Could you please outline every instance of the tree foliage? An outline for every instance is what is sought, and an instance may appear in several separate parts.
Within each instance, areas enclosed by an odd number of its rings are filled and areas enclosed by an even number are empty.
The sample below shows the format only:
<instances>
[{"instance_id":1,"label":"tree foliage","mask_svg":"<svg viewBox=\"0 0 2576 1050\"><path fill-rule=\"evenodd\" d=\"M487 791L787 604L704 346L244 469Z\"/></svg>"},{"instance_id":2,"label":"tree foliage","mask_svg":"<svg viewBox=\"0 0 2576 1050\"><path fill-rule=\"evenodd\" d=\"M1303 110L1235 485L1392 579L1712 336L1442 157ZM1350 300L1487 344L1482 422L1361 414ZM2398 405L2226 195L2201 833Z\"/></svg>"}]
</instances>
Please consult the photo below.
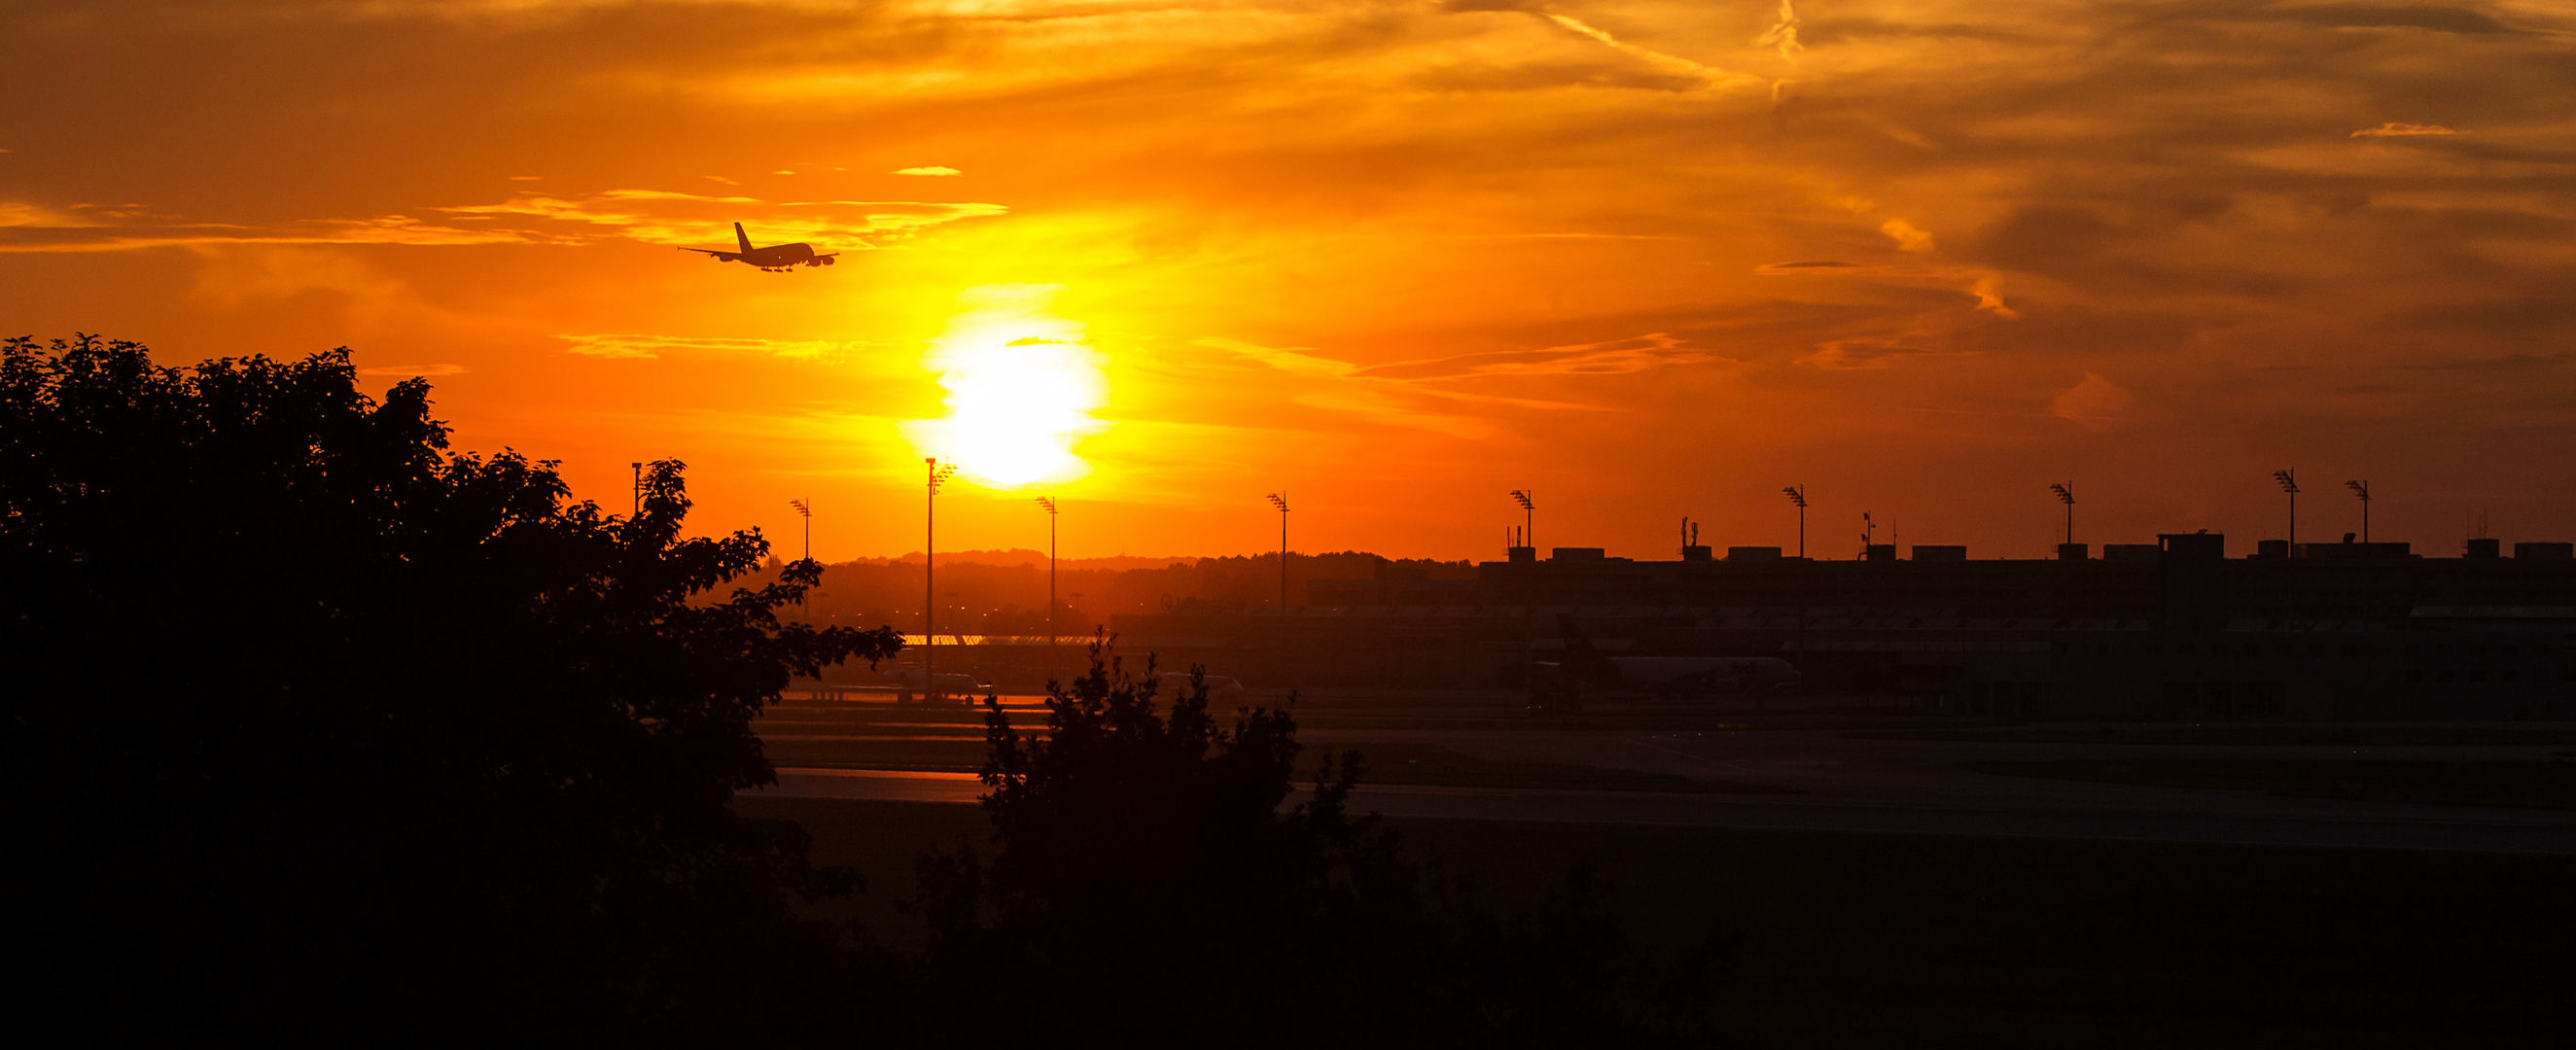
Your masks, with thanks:
<instances>
[{"instance_id":1,"label":"tree foliage","mask_svg":"<svg viewBox=\"0 0 2576 1050\"><path fill-rule=\"evenodd\" d=\"M1645 1040L1648 1007L1696 1004L1691 980L1646 982L1580 874L1538 911L1502 920L1476 909L1457 880L1408 859L1388 828L1348 811L1361 756L1327 756L1304 799L1286 808L1301 751L1291 710L1253 708L1221 723L1199 681L1165 705L1101 643L1084 677L1050 686L1047 735L1023 735L986 699L992 860L967 847L923 858L921 905L932 922L927 952L909 960L799 917L797 903L851 890L851 875L811 867L799 827L735 816L732 794L773 780L751 722L795 673L894 653L898 635L781 621L774 613L820 581L821 566L801 561L740 587L769 551L757 533L688 538L681 463L654 463L630 518L573 499L550 461L453 453L419 379L365 397L345 352L157 367L140 346L86 338L0 346L0 660L22 921L15 942L45 975L30 997L106 1036L255 1030L270 1038L423 1042L992 1044L1037 1039L1252 1046L1617 1044Z\"/></svg>"},{"instance_id":2,"label":"tree foliage","mask_svg":"<svg viewBox=\"0 0 2576 1050\"><path fill-rule=\"evenodd\" d=\"M453 453L420 379L366 397L344 350L292 362L253 357L163 369L138 346L85 336L69 343L10 339L0 354L0 665L9 669L7 761L28 865L49 921L36 935L72 988L195 989L161 1006L199 1020L434 1031L545 1017L589 1041L623 1031L669 1040L708 1030L738 1041L785 1014L763 1004L833 986L853 963L830 949L833 932L795 918L791 899L847 891L850 876L810 868L799 828L733 816L730 795L773 779L749 722L795 673L894 652L891 630L814 629L773 615L819 581L820 566L796 562L767 587L721 590L768 553L758 533L687 538L682 463L653 463L632 518L574 501L550 461Z\"/></svg>"}]
</instances>

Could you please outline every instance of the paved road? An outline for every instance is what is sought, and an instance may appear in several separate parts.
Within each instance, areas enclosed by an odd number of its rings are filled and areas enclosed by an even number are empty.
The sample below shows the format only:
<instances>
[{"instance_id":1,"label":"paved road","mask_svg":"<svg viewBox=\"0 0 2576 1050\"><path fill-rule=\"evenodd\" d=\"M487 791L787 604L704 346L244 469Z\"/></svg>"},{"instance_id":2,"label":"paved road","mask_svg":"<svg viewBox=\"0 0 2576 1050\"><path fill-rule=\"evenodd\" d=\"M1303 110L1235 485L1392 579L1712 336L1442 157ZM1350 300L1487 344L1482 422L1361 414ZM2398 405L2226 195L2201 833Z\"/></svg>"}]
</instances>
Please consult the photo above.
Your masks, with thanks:
<instances>
[{"instance_id":1,"label":"paved road","mask_svg":"<svg viewBox=\"0 0 2576 1050\"><path fill-rule=\"evenodd\" d=\"M1356 805L1394 816L1616 824L2536 853L2576 855L2576 812L2398 804L2272 797L2261 793L2081 783L1979 774L1961 767L1975 760L2034 758L2377 758L2395 760L2534 760L2562 747L2230 747L1855 740L1830 732L1780 731L1716 732L1416 730L1364 732L1367 741L1433 743L1494 761L1572 763L1797 787L1804 795L1719 795L1391 785L1363 786ZM982 786L964 774L782 769L777 795L971 803ZM1318 733L1318 748L1361 742Z\"/></svg>"}]
</instances>

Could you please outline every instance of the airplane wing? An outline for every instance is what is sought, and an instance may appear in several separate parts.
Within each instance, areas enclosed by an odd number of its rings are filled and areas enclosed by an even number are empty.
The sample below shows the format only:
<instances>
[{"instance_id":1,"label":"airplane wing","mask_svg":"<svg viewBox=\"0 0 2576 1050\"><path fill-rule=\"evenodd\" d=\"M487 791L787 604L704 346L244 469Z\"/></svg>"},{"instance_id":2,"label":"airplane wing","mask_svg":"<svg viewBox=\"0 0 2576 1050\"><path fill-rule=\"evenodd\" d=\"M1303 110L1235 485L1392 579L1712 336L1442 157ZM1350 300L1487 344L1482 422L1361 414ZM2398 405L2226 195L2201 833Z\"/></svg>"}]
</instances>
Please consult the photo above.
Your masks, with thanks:
<instances>
[{"instance_id":1,"label":"airplane wing","mask_svg":"<svg viewBox=\"0 0 2576 1050\"><path fill-rule=\"evenodd\" d=\"M727 252L719 250L700 249L684 247L680 247L678 250L692 251L699 252L725 259L740 259L738 253Z\"/></svg>"}]
</instances>

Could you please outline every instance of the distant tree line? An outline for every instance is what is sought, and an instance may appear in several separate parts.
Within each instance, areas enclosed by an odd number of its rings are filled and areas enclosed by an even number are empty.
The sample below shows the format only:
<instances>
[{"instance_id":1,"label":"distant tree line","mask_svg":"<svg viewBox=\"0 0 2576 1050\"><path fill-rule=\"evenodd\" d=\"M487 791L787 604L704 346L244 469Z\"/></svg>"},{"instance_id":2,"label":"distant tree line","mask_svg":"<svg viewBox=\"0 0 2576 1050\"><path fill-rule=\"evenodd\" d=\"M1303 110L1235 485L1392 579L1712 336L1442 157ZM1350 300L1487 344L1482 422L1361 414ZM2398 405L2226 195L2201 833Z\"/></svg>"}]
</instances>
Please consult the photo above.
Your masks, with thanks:
<instances>
[{"instance_id":1,"label":"distant tree line","mask_svg":"<svg viewBox=\"0 0 2576 1050\"><path fill-rule=\"evenodd\" d=\"M1066 634L1089 634L1116 615L1155 612L1187 604L1193 607L1275 604L1279 591L1279 555L1275 554L1179 559L1158 568L1059 568L1057 629ZM942 604L938 623L942 632L995 635L1040 635L1046 630L1047 568L1044 556L998 564L994 551L941 557L937 575ZM889 624L918 632L923 601L921 564L915 554L904 560L870 559L826 565L830 582L808 593L808 605L817 623ZM1292 552L1288 560L1291 602L1304 602L1309 580L1367 580L1389 567L1419 570L1435 578L1473 579L1472 563L1390 558L1370 553L1346 551L1310 555Z\"/></svg>"},{"instance_id":2,"label":"distant tree line","mask_svg":"<svg viewBox=\"0 0 2576 1050\"><path fill-rule=\"evenodd\" d=\"M893 630L815 627L780 614L823 579L811 561L758 571L769 550L757 533L685 539L683 465L654 463L631 518L573 499L549 461L452 452L419 379L364 396L345 352L157 367L141 346L86 337L0 348L0 630L15 848L23 1025L99 1039L698 1045L992 1045L1021 1040L1261 1046L1649 1044L1687 1038L1706 1017L1706 983L1723 945L1679 968L1641 969L1581 877L1536 913L1498 918L1346 802L1366 768L1356 753L1302 767L1290 711L1209 712L1203 687L1164 701L1108 651L1050 697L1050 735L1028 738L988 711L990 842L923 857L921 901L933 933L925 952L899 953L799 909L859 889L849 872L813 866L800 826L737 816L732 794L774 781L750 722L795 675L895 653ZM1282 812L1303 767L1313 779L1304 801Z\"/></svg>"}]
</instances>

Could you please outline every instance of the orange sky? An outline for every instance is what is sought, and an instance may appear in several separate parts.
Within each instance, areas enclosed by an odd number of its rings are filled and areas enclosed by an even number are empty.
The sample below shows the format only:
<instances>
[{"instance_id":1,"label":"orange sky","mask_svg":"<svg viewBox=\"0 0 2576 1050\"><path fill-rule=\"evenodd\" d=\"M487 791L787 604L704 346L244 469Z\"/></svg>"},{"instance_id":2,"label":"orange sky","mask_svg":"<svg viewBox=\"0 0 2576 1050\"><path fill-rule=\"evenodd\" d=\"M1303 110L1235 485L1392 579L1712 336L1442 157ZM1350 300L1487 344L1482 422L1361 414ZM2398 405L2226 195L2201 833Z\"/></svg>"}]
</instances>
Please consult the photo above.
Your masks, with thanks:
<instances>
[{"instance_id":1,"label":"orange sky","mask_svg":"<svg viewBox=\"0 0 2576 1050\"><path fill-rule=\"evenodd\" d=\"M815 553L835 559L920 549L922 454L1054 471L1027 487L970 477L940 498L943 548L1043 546L1039 493L1061 498L1067 555L1241 553L1276 544L1267 491L1289 491L1297 549L1497 558L1517 487L1539 494L1538 542L1670 558L1682 514L1715 546L1795 542L1782 484L1810 486L1812 552L1849 557L1863 509L1909 543L1967 543L1973 556L2038 556L2058 537L2051 481L2076 484L2078 539L2102 544L2208 527L2244 549L2284 528L2273 468L2300 468L2303 540L2360 527L2345 479L2370 479L2374 536L2446 555L2481 509L2504 540L2576 538L2576 63L2576 17L2561 3L1566 2L1318 3L377 0L135 3L25 0L0 20L0 330L49 336L89 330L149 342L165 361L351 346L373 384L428 373L461 447L559 457L579 492L622 507L631 459L689 461L700 530L759 526L794 554L794 497L816 503ZM672 250L726 245L737 219L763 244L798 238L843 253L834 267L773 275Z\"/></svg>"}]
</instances>

